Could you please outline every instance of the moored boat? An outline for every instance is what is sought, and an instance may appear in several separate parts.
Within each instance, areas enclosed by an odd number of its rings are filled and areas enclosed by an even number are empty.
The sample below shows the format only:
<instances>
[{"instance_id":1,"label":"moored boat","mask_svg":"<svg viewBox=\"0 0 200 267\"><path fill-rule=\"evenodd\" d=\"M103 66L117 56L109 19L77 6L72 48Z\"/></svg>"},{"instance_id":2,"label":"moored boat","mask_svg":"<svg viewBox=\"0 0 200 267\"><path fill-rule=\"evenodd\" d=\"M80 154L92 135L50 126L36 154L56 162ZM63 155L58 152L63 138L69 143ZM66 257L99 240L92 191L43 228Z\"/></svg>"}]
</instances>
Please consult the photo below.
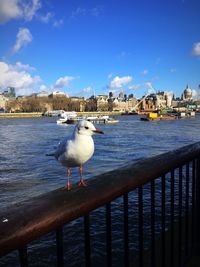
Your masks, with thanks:
<instances>
[{"instance_id":1,"label":"moored boat","mask_svg":"<svg viewBox=\"0 0 200 267\"><path fill-rule=\"evenodd\" d=\"M57 124L73 124L78 122L79 121L84 119L85 120L91 121L92 123L101 124L112 124L117 123L120 121L118 120L113 118L106 115L102 116L83 116L78 117L76 113L77 112L64 112L59 120L57 120Z\"/></svg>"},{"instance_id":2,"label":"moored boat","mask_svg":"<svg viewBox=\"0 0 200 267\"><path fill-rule=\"evenodd\" d=\"M70 124L70 120L71 121L73 120L74 122L77 117L77 113L75 111L71 111L69 112L63 112L60 118L60 119L57 120L57 124Z\"/></svg>"},{"instance_id":3,"label":"moored boat","mask_svg":"<svg viewBox=\"0 0 200 267\"><path fill-rule=\"evenodd\" d=\"M145 116L147 117L141 117L140 119L144 121L153 121L168 120L173 120L177 119L177 116L171 115L160 115L157 113L150 113Z\"/></svg>"}]
</instances>

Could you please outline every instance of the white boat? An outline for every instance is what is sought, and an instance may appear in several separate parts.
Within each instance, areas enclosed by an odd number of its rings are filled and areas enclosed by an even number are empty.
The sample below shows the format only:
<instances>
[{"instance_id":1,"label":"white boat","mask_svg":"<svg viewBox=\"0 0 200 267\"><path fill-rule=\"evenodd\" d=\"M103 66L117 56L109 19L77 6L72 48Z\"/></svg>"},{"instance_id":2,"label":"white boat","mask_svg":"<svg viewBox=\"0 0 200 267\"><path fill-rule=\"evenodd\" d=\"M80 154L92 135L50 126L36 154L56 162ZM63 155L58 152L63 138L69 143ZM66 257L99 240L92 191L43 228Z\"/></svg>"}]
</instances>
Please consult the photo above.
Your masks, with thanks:
<instances>
[{"instance_id":1,"label":"white boat","mask_svg":"<svg viewBox=\"0 0 200 267\"><path fill-rule=\"evenodd\" d=\"M119 120L112 118L109 117L105 122L107 124L114 124L119 122Z\"/></svg>"},{"instance_id":2,"label":"white boat","mask_svg":"<svg viewBox=\"0 0 200 267\"><path fill-rule=\"evenodd\" d=\"M75 111L71 111L69 112L63 112L61 115L60 119L57 120L57 124L70 124L70 122L73 123L70 121L74 121L75 122L77 117L77 113Z\"/></svg>"},{"instance_id":3,"label":"white boat","mask_svg":"<svg viewBox=\"0 0 200 267\"><path fill-rule=\"evenodd\" d=\"M108 116L109 115L104 115L104 116L88 117L87 116L87 120L88 120L94 123L101 124L112 124L117 123L120 121L118 120L117 120Z\"/></svg>"},{"instance_id":4,"label":"white boat","mask_svg":"<svg viewBox=\"0 0 200 267\"><path fill-rule=\"evenodd\" d=\"M61 116L59 120L57 120L57 124L73 124L78 122L79 121L84 119L85 120L91 121L92 123L101 124L112 124L117 123L120 121L106 115L102 116L88 116L78 117L76 112L72 111L73 112L64 112Z\"/></svg>"},{"instance_id":5,"label":"white boat","mask_svg":"<svg viewBox=\"0 0 200 267\"><path fill-rule=\"evenodd\" d=\"M44 116L55 117L61 116L65 111L63 110L53 110L51 111L47 111L43 114Z\"/></svg>"}]
</instances>

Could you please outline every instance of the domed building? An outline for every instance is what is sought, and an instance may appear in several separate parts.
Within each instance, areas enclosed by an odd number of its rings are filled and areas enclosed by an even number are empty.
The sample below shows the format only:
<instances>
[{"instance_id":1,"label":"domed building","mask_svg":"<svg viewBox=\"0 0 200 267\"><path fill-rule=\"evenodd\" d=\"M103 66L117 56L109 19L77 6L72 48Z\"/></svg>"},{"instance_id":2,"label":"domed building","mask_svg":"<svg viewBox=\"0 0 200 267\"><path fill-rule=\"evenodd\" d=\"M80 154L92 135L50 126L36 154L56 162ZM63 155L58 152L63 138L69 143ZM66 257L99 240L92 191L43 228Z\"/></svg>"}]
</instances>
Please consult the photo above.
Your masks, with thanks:
<instances>
[{"instance_id":1,"label":"domed building","mask_svg":"<svg viewBox=\"0 0 200 267\"><path fill-rule=\"evenodd\" d=\"M182 95L182 100L192 100L192 91L189 87L188 84Z\"/></svg>"}]
</instances>

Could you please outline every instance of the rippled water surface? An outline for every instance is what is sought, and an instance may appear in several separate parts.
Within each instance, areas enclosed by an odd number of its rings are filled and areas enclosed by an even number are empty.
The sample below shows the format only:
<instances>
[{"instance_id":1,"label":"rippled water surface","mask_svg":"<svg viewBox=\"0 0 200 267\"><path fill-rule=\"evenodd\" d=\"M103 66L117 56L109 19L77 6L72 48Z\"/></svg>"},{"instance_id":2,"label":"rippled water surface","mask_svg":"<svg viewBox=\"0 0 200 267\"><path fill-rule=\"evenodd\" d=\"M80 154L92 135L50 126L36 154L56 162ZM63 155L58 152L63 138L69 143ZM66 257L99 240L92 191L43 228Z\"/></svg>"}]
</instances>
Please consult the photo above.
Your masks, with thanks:
<instances>
[{"instance_id":1,"label":"rippled water surface","mask_svg":"<svg viewBox=\"0 0 200 267\"><path fill-rule=\"evenodd\" d=\"M66 181L66 168L62 167L54 158L44 156L48 153L54 150L54 148L63 137L71 135L74 125L56 125L56 118L21 118L19 119L0 119L0 138L1 142L0 151L0 203L1 207L5 207L15 203L65 185ZM95 153L91 160L84 167L84 178L89 179L93 176L119 167L131 161L135 161L165 152L200 140L200 116L198 113L195 118L183 119L172 121L148 122L140 121L139 116L119 116L119 124L109 125L95 125L104 131L104 135L94 135L95 147ZM49 237L45 238L31 245L32 256L30 256L31 266L55 266L55 242ZM91 231L92 235L97 237L93 245L94 251L94 255L97 255L95 266L100 265L99 259L101 255L105 255L105 245L101 238L104 238L105 227L101 222L101 209L99 209L97 214L93 211L91 219L97 219ZM76 244L69 255L79 255L75 261L68 258L66 260L70 266L82 266L83 262L82 258L84 253L79 241L83 240L83 236L74 234L74 226L80 225L82 219L70 224L67 233L67 239ZM0 262L0 266L19 266L13 259L16 254L12 254ZM72 183L79 180L78 169L73 169L71 176ZM120 211L122 204L120 200L112 205L117 205L117 210L113 216L120 217ZM113 243L117 245L114 253L118 253L117 249L121 248L120 238L113 237ZM121 225L113 226L118 233ZM37 257L40 263L34 263L33 257ZM120 266L120 260L116 266ZM43 249L39 249L42 245ZM134 203L134 196L132 200Z\"/></svg>"}]
</instances>

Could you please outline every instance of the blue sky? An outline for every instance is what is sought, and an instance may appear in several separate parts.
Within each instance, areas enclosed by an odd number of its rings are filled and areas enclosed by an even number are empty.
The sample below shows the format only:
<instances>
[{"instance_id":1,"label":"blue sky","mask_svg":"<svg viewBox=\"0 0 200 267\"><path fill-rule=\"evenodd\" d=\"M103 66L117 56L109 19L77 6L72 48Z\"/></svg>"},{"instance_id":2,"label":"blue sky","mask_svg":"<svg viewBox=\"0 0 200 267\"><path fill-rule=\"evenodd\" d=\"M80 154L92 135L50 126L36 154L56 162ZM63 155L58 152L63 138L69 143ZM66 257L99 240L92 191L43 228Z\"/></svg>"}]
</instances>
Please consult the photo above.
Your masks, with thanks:
<instances>
[{"instance_id":1,"label":"blue sky","mask_svg":"<svg viewBox=\"0 0 200 267\"><path fill-rule=\"evenodd\" d=\"M140 97L150 89L171 91L180 96L187 84L197 92L200 80L200 0L194 0L98 0L70 0L66 1L28 0L0 0L0 34L1 38L0 47L0 87L15 86L18 94L29 94L33 92L60 90L64 91L71 96L89 96L93 94L105 94L112 90L117 95L121 90L128 94L133 93L136 97Z\"/></svg>"}]
</instances>

